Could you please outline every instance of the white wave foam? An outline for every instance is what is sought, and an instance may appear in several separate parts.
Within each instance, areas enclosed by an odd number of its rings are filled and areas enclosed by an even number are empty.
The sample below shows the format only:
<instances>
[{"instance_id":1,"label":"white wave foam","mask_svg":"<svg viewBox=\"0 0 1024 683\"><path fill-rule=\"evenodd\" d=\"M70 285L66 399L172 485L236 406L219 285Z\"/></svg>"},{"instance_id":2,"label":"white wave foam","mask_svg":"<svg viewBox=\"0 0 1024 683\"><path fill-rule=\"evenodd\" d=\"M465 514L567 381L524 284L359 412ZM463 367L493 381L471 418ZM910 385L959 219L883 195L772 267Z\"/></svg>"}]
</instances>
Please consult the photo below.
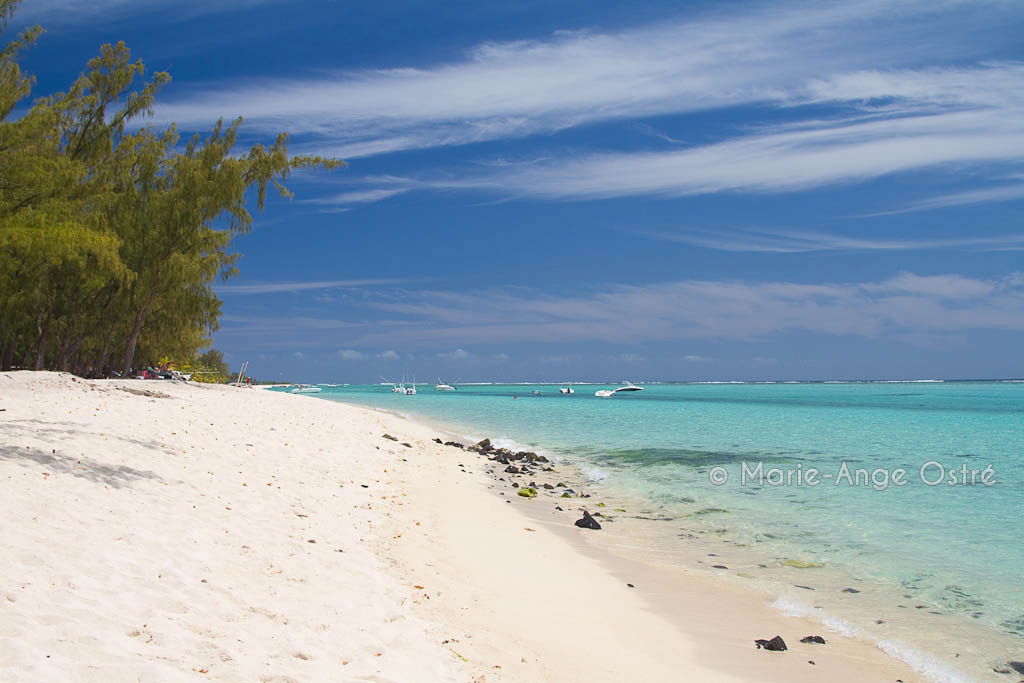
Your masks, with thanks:
<instances>
[{"instance_id":1,"label":"white wave foam","mask_svg":"<svg viewBox=\"0 0 1024 683\"><path fill-rule=\"evenodd\" d=\"M968 683L971 679L931 655L896 641L883 640L877 642L877 646L885 653L906 663L913 669L935 683Z\"/></svg>"},{"instance_id":2,"label":"white wave foam","mask_svg":"<svg viewBox=\"0 0 1024 683\"><path fill-rule=\"evenodd\" d=\"M588 480L592 482L598 482L608 478L610 476L609 473L596 467L588 465L581 466L581 471Z\"/></svg>"},{"instance_id":3,"label":"white wave foam","mask_svg":"<svg viewBox=\"0 0 1024 683\"><path fill-rule=\"evenodd\" d=\"M897 641L868 637L876 646L888 655L905 663L932 683L967 683L971 680L960 672L932 655ZM821 608L815 608L792 598L782 596L775 600L771 606L786 616L812 618L831 631L850 637L863 634L861 629L847 621L829 614Z\"/></svg>"},{"instance_id":4,"label":"white wave foam","mask_svg":"<svg viewBox=\"0 0 1024 683\"><path fill-rule=\"evenodd\" d=\"M860 634L860 629L850 622L830 614L822 609L809 606L794 599L785 596L777 598L771 606L787 616L804 617L811 618L820 623L829 630L844 636L852 637Z\"/></svg>"}]
</instances>

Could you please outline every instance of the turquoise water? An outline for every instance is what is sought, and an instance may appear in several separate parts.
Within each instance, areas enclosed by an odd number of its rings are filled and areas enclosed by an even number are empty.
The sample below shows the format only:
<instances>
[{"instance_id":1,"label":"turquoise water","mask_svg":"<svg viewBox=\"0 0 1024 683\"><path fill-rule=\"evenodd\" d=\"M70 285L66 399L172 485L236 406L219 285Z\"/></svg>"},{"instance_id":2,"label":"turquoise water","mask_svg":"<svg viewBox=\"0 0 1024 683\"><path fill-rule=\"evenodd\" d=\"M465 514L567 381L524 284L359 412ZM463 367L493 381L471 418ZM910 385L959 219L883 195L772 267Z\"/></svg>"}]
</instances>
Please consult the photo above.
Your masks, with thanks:
<instances>
[{"instance_id":1,"label":"turquoise water","mask_svg":"<svg viewBox=\"0 0 1024 683\"><path fill-rule=\"evenodd\" d=\"M937 614L954 615L1002 637L1019 638L1024 652L1024 542L1024 382L910 382L904 383L650 384L642 391L602 400L592 394L606 385L576 385L576 395L564 396L552 385L461 386L458 392L436 392L427 385L415 396L400 396L379 385L327 388L318 397L387 409L444 423L468 436L505 438L570 460L584 469L602 489L650 501L652 507L686 517L709 509L720 534L738 544L758 546L781 557L800 557L885 586ZM821 472L816 486L796 479L813 467ZM887 471L906 470L904 485L885 480ZM789 473L790 485L770 485L781 478ZM757 462L765 478L758 481Z\"/></svg>"}]
</instances>

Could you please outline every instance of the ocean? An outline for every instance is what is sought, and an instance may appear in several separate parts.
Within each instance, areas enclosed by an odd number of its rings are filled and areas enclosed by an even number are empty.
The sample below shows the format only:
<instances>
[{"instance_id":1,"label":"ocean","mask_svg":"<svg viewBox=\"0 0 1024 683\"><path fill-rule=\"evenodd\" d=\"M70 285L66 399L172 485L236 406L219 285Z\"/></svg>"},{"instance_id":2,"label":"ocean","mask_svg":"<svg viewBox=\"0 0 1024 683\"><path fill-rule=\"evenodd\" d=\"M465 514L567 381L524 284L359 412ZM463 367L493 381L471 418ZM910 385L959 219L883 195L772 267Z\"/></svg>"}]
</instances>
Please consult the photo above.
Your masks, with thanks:
<instances>
[{"instance_id":1,"label":"ocean","mask_svg":"<svg viewBox=\"0 0 1024 683\"><path fill-rule=\"evenodd\" d=\"M430 421L468 439L487 438L547 454L584 472L590 493L625 513L648 552L682 562L728 549L731 572L775 595L779 610L814 615L832 629L871 638L936 681L1001 678L991 670L1024 657L1024 466L1024 382L1009 380L799 383L648 383L642 391L597 399L594 392L614 385L575 384L575 395L560 395L557 385L461 385L457 392L439 392L424 384L415 396L398 395L381 385L325 387L319 398L375 407Z\"/></svg>"}]
</instances>

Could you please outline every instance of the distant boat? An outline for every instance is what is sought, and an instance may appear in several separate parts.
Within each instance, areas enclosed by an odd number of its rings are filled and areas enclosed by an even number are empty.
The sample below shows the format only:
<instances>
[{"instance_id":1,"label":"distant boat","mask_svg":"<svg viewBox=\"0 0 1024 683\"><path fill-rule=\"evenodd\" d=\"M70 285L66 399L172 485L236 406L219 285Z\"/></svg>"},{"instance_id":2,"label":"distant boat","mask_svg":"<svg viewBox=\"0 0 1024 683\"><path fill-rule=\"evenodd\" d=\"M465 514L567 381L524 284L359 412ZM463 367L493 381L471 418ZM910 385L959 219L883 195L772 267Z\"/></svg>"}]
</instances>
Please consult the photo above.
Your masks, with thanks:
<instances>
[{"instance_id":1,"label":"distant boat","mask_svg":"<svg viewBox=\"0 0 1024 683\"><path fill-rule=\"evenodd\" d=\"M574 388L570 385L566 387L560 387L559 390L560 394L574 394L575 392Z\"/></svg>"},{"instance_id":2,"label":"distant boat","mask_svg":"<svg viewBox=\"0 0 1024 683\"><path fill-rule=\"evenodd\" d=\"M643 387L638 386L626 380L623 385L613 390L600 390L595 392L595 397L611 397L620 392L627 392L642 391Z\"/></svg>"},{"instance_id":3,"label":"distant boat","mask_svg":"<svg viewBox=\"0 0 1024 683\"><path fill-rule=\"evenodd\" d=\"M322 387L316 386L306 385L300 384L293 387L289 389L289 393L318 393L322 391Z\"/></svg>"},{"instance_id":4,"label":"distant boat","mask_svg":"<svg viewBox=\"0 0 1024 683\"><path fill-rule=\"evenodd\" d=\"M436 391L456 391L458 390L457 386L443 382L439 377L438 382L434 387Z\"/></svg>"},{"instance_id":5,"label":"distant boat","mask_svg":"<svg viewBox=\"0 0 1024 683\"><path fill-rule=\"evenodd\" d=\"M540 390L533 390L531 393L534 395L541 395L544 393Z\"/></svg>"},{"instance_id":6,"label":"distant boat","mask_svg":"<svg viewBox=\"0 0 1024 683\"><path fill-rule=\"evenodd\" d=\"M403 377L402 383L394 383L385 379L384 383L392 385L391 392L406 395L414 395L417 393L415 379L410 386Z\"/></svg>"}]
</instances>

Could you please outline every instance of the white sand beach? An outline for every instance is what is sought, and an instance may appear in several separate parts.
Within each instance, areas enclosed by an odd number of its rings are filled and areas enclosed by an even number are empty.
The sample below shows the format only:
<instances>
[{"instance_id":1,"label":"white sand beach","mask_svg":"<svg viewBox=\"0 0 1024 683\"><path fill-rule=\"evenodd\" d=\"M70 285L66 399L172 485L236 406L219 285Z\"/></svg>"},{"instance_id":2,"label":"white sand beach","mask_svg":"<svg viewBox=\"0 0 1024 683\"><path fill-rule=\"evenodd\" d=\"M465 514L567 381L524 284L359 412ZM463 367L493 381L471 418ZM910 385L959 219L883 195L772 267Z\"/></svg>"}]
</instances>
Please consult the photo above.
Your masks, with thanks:
<instances>
[{"instance_id":1,"label":"white sand beach","mask_svg":"<svg viewBox=\"0 0 1024 683\"><path fill-rule=\"evenodd\" d=\"M152 381L85 381L62 373L0 373L0 554L0 681L588 681L915 681L919 676L866 641L842 637L809 620L784 616L772 609L766 596L705 575L603 556L587 534L615 534L613 527L594 532L571 526L577 515L545 516L527 507L535 503L496 491L479 455L432 443L436 430L392 415L303 396L249 389ZM781 653L755 650L753 639L782 635L791 649ZM821 633L828 645L800 644L800 637Z\"/></svg>"}]
</instances>

